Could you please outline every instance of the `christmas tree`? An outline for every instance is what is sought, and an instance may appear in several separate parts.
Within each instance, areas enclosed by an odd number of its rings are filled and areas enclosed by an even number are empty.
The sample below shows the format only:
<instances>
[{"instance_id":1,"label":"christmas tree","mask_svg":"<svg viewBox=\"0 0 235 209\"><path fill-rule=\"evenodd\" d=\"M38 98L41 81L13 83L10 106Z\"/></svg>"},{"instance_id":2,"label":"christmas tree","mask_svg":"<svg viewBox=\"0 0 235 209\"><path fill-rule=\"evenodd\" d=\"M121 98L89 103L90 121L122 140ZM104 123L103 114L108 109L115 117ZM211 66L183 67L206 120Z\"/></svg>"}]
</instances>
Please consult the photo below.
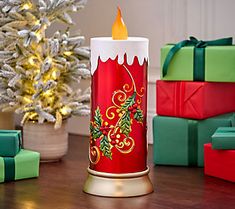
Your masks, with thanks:
<instances>
[{"instance_id":1,"label":"christmas tree","mask_svg":"<svg viewBox=\"0 0 235 209\"><path fill-rule=\"evenodd\" d=\"M90 98L90 93L89 89L83 91L74 89L73 81L78 82L91 76L86 61L89 57L89 48L83 47L84 37L79 35L71 36L68 28L65 32L58 31L51 37L46 37L46 31L53 22L60 21L68 25L74 24L69 12L75 12L84 7L85 0L4 0L0 0L0 103L2 111L14 110L16 113L23 114L22 125L28 121L34 121L40 123L47 122L51 122L55 123L55 128L59 128L63 120L72 115L85 115L89 114L89 107L87 104Z\"/></svg>"}]
</instances>

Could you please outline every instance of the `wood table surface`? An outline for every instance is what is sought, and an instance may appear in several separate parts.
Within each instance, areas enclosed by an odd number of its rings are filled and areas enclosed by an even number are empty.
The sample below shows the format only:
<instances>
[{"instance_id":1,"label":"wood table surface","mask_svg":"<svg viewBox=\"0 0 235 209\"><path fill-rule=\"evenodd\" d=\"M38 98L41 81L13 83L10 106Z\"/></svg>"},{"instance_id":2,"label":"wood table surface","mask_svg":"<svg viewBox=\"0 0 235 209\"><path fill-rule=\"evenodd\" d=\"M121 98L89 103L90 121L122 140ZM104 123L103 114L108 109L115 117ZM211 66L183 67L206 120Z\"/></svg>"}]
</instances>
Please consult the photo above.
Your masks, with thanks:
<instances>
[{"instance_id":1,"label":"wood table surface","mask_svg":"<svg viewBox=\"0 0 235 209\"><path fill-rule=\"evenodd\" d=\"M148 195L140 197L124 198L106 198L89 195L82 192L85 179L87 174L86 169L88 165L88 138L75 135L69 135L69 150L68 154L61 162L53 163L45 163L40 165L40 177L36 179L32 179L0 184L0 209L149 209L202 209L235 209L235 184L224 181L216 178L204 176L202 168L197 168L158 166L154 166L152 159L152 145L149 146L149 166L151 170L150 175L155 191Z\"/></svg>"}]
</instances>

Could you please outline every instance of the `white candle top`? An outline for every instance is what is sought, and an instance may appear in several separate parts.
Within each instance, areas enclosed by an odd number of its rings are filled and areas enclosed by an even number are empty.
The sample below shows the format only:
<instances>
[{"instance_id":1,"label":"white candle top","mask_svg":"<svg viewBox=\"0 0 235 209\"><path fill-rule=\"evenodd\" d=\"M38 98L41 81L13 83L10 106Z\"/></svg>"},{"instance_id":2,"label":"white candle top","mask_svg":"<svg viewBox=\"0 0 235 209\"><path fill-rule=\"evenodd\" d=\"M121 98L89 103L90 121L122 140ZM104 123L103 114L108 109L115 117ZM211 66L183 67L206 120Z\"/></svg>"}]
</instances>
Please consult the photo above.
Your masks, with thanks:
<instances>
[{"instance_id":1,"label":"white candle top","mask_svg":"<svg viewBox=\"0 0 235 209\"><path fill-rule=\"evenodd\" d=\"M126 53L127 59L127 64L129 65L133 64L134 59L136 56L138 60L140 65L142 65L146 59L147 62L148 60L148 46L149 40L146 38L134 37L130 37L126 40L114 40L110 37L99 37L95 38L91 38L91 74L93 75L95 71L97 68L99 57L103 63L110 59L114 60L118 55L118 63L123 65L124 61L124 56Z\"/></svg>"}]
</instances>

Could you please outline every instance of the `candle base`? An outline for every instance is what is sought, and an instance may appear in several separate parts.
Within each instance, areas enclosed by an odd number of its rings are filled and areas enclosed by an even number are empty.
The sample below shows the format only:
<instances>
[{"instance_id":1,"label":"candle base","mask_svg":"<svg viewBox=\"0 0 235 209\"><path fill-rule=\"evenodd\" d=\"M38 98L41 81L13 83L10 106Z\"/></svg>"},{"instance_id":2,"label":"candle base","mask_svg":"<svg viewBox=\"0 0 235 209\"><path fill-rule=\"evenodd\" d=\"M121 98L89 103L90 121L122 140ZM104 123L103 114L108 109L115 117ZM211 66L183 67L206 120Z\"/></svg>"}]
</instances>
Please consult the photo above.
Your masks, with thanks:
<instances>
[{"instance_id":1,"label":"candle base","mask_svg":"<svg viewBox=\"0 0 235 209\"><path fill-rule=\"evenodd\" d=\"M149 168L142 172L131 173L123 174L115 174L100 172L95 171L88 168L88 176L86 181L84 187L83 191L86 193L99 196L110 197L129 197L145 195L150 193L153 192L153 186L150 180L148 175L149 171Z\"/></svg>"}]
</instances>

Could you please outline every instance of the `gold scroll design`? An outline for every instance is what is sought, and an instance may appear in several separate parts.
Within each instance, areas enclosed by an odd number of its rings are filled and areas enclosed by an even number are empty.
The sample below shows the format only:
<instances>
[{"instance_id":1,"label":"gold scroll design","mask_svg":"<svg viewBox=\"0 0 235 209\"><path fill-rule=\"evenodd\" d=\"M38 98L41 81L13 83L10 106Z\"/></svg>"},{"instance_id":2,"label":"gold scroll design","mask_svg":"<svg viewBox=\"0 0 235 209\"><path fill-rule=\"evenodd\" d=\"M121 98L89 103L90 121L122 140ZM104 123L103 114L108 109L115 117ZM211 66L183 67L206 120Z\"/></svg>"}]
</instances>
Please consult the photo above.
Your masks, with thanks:
<instances>
[{"instance_id":1,"label":"gold scroll design","mask_svg":"<svg viewBox=\"0 0 235 209\"><path fill-rule=\"evenodd\" d=\"M100 159L100 152L102 152L102 155L112 159L112 149L115 148L120 152L124 154L130 153L134 148L135 144L135 140L130 136L131 131L131 126L134 120L143 125L143 120L142 122L143 115L138 117L135 115L139 112L140 116L143 112L140 107L144 93L144 87L141 87L137 92L135 81L132 75L128 69L125 65L123 65L124 69L128 74L131 80L131 84L125 83L121 89L114 91L111 99L113 105L107 108L105 112L105 117L111 121L118 117L117 123L111 125L103 121L102 117L101 113L96 111L100 111L98 106L95 112L101 117L100 121L102 121L99 125L103 126L98 128L107 130L107 133L103 131L103 132L99 134L100 145L99 149L97 146L90 146L90 153L93 157L89 156L91 164L97 164ZM96 140L98 139L91 136L91 140ZM91 124L96 124L92 120ZM104 148L104 143L106 146L106 151ZM134 109L137 112L133 113ZM95 160L92 158L96 157ZM95 117L97 120L97 115ZM124 127L127 126L127 129Z\"/></svg>"},{"instance_id":2,"label":"gold scroll design","mask_svg":"<svg viewBox=\"0 0 235 209\"><path fill-rule=\"evenodd\" d=\"M98 147L96 146L91 146L90 148L89 155L89 159L92 164L97 164L99 162L100 158L100 152Z\"/></svg>"}]
</instances>

